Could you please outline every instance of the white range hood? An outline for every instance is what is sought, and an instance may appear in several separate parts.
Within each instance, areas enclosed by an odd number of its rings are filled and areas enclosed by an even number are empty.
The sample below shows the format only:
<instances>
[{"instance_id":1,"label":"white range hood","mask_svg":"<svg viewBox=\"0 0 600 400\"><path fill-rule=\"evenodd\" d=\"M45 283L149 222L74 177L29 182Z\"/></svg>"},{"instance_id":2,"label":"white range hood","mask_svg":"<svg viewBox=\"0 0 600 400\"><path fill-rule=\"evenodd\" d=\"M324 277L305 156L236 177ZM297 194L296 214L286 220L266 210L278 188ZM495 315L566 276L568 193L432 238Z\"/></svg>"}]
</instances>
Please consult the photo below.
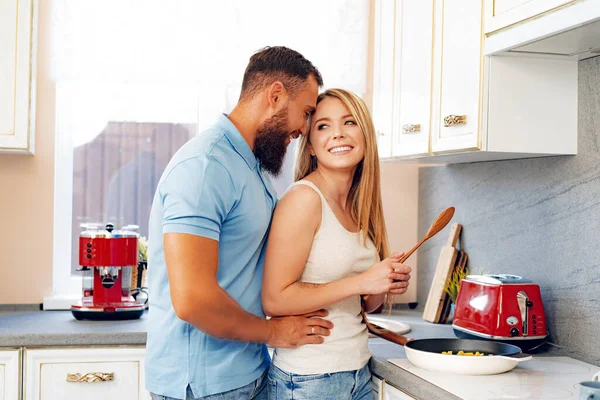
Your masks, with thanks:
<instances>
[{"instance_id":1,"label":"white range hood","mask_svg":"<svg viewBox=\"0 0 600 400\"><path fill-rule=\"evenodd\" d=\"M535 17L500 29L486 34L484 49L485 55L515 55L562 59L577 61L600 55L600 0L579 0L571 2L567 6L552 10Z\"/></svg>"},{"instance_id":2,"label":"white range hood","mask_svg":"<svg viewBox=\"0 0 600 400\"><path fill-rule=\"evenodd\" d=\"M509 50L510 53L527 54L535 54L553 56L561 56L573 58L580 60L588 58L595 57L600 55L600 21L596 21L561 33Z\"/></svg>"}]
</instances>

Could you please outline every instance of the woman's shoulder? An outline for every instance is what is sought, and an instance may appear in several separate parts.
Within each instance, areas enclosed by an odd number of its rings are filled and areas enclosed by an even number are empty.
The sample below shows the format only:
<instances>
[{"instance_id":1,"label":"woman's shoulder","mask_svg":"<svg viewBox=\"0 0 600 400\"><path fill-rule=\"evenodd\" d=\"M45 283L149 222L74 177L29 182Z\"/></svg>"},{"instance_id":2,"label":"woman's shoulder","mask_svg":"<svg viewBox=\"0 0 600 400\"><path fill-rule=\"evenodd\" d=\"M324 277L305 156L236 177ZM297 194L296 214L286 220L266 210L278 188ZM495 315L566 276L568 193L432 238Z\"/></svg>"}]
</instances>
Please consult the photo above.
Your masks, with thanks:
<instances>
[{"instance_id":1,"label":"woman's shoulder","mask_svg":"<svg viewBox=\"0 0 600 400\"><path fill-rule=\"evenodd\" d=\"M277 204L274 215L274 225L294 229L305 229L312 234L318 231L321 221L322 208L319 194L309 186L302 184L296 184L289 188Z\"/></svg>"},{"instance_id":2,"label":"woman's shoulder","mask_svg":"<svg viewBox=\"0 0 600 400\"><path fill-rule=\"evenodd\" d=\"M320 194L315 189L310 181L299 181L292 185L285 193L278 203L278 207L292 208L295 207L304 212L309 211L315 211L321 208L321 201Z\"/></svg>"}]
</instances>

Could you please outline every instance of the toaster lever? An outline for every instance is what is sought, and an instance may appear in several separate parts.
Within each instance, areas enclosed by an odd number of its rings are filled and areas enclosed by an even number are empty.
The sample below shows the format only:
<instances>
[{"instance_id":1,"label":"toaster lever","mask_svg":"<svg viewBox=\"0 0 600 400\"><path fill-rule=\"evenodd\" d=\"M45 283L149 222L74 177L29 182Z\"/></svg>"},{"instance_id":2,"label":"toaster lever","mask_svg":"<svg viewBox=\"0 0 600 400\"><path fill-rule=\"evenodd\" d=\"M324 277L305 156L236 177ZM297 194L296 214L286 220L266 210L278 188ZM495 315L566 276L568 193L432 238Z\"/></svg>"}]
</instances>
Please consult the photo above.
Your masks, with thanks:
<instances>
[{"instance_id":1,"label":"toaster lever","mask_svg":"<svg viewBox=\"0 0 600 400\"><path fill-rule=\"evenodd\" d=\"M525 291L519 291L517 294L517 300L519 308L521 314L522 328L522 332L523 336L528 336L528 309L532 304L529 299Z\"/></svg>"}]
</instances>

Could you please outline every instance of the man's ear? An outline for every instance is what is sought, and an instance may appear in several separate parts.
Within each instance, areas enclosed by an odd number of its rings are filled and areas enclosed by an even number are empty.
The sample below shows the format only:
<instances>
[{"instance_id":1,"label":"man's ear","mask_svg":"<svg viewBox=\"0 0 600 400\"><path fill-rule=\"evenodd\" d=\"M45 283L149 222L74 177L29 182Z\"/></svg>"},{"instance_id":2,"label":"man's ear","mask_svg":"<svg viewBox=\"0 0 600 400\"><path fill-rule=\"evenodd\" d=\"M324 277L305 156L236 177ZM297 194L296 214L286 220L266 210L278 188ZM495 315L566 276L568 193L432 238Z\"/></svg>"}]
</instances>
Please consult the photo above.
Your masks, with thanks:
<instances>
[{"instance_id":1,"label":"man's ear","mask_svg":"<svg viewBox=\"0 0 600 400\"><path fill-rule=\"evenodd\" d=\"M274 81L268 88L267 93L267 98L270 109L277 110L281 107L281 104L285 104L285 99L287 95L286 91L281 81Z\"/></svg>"}]
</instances>

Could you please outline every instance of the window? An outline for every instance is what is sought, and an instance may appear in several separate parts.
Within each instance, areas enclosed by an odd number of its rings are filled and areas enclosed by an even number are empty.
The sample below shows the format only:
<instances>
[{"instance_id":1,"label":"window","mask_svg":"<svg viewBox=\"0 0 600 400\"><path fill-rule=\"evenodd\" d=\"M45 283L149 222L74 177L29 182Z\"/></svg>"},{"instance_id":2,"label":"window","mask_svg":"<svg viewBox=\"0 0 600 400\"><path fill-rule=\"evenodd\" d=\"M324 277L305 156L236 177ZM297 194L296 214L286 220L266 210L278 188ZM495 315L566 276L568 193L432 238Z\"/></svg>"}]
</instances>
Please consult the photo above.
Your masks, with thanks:
<instances>
[{"instance_id":1,"label":"window","mask_svg":"<svg viewBox=\"0 0 600 400\"><path fill-rule=\"evenodd\" d=\"M170 158L182 144L212 124L220 113L230 111L237 101L244 69L251 54L266 45L284 45L299 51L316 65L322 73L326 87L343 87L366 97L369 29L369 0L310 0L299 2L225 0L217 2L148 0L104 0L100 1L54 0L53 6L51 47L56 94L55 213L53 284L54 297L43 300L45 308L68 308L72 299L81 295L81 279L76 271L80 224L88 222L113 222L118 227L129 224L138 225L140 234L146 237L149 212L157 181ZM288 152L283 175L274 183L280 195L292 181L293 148Z\"/></svg>"}]
</instances>

